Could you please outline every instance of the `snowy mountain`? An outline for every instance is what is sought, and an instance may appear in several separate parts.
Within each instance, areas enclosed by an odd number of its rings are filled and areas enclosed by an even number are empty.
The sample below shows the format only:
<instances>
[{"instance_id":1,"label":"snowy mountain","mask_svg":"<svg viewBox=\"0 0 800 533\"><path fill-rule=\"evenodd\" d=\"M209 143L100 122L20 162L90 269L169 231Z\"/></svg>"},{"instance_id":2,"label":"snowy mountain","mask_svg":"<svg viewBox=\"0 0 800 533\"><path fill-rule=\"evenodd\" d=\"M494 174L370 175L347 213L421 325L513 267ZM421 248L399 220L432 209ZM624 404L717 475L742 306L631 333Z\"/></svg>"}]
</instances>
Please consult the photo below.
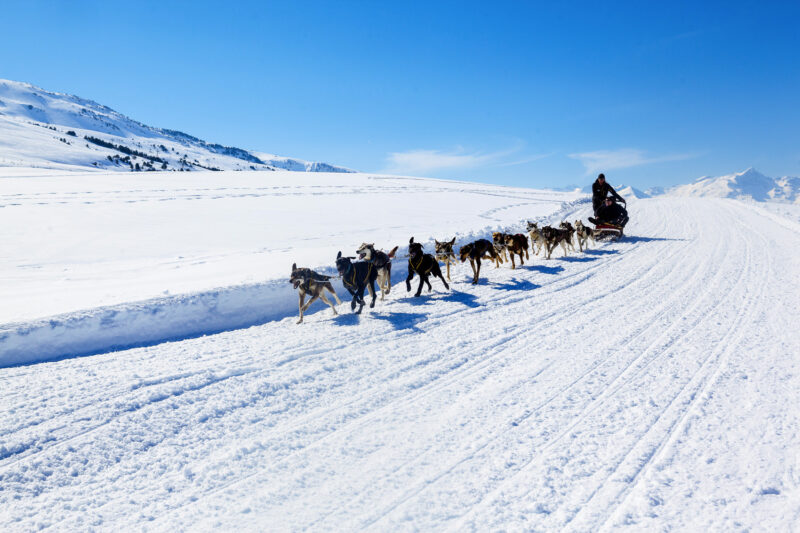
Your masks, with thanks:
<instances>
[{"instance_id":1,"label":"snowy mountain","mask_svg":"<svg viewBox=\"0 0 800 533\"><path fill-rule=\"evenodd\" d=\"M650 195L638 189L631 186L622 185L615 189L623 198L638 198L636 199L650 198Z\"/></svg>"},{"instance_id":2,"label":"snowy mountain","mask_svg":"<svg viewBox=\"0 0 800 533\"><path fill-rule=\"evenodd\" d=\"M47 91L26 83L0 79L0 167L34 167L60 169L148 170L284 170L322 172L353 172L348 169L324 163L305 161L210 143L179 131L157 128L140 123L105 106L76 96Z\"/></svg>"},{"instance_id":3,"label":"snowy mountain","mask_svg":"<svg viewBox=\"0 0 800 533\"><path fill-rule=\"evenodd\" d=\"M794 177L771 178L760 173L751 167L746 170L738 173L716 177L704 176L689 184L674 187L667 191L669 195L685 197L689 196L749 199L760 201L776 201L794 203L800 203L800 178Z\"/></svg>"}]
</instances>

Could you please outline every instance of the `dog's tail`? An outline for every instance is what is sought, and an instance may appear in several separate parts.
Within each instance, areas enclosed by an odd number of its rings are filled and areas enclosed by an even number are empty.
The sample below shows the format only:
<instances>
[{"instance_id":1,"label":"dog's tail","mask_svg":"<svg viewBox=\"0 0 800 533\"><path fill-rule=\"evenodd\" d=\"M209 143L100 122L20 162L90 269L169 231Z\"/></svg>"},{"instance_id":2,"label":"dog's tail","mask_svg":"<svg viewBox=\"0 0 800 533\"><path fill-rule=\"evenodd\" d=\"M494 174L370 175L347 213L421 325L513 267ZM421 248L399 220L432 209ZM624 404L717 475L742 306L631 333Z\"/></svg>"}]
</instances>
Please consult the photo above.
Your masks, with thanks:
<instances>
[{"instance_id":1,"label":"dog's tail","mask_svg":"<svg viewBox=\"0 0 800 533\"><path fill-rule=\"evenodd\" d=\"M399 247L397 246L396 246L387 254L390 259L394 258L395 255Z\"/></svg>"}]
</instances>

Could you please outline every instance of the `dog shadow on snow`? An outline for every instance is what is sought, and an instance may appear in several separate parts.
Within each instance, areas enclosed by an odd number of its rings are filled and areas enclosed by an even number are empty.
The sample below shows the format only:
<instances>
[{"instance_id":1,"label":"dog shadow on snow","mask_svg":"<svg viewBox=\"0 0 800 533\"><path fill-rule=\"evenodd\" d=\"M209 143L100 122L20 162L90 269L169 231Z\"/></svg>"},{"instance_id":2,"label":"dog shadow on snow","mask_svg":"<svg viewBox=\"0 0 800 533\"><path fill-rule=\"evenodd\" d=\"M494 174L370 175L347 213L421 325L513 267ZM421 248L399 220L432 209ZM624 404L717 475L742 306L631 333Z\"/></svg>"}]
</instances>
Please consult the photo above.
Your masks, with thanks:
<instances>
[{"instance_id":1,"label":"dog shadow on snow","mask_svg":"<svg viewBox=\"0 0 800 533\"><path fill-rule=\"evenodd\" d=\"M501 283L491 282L490 286L495 289L510 291L525 291L538 288L541 286L527 280L521 279L512 279Z\"/></svg>"},{"instance_id":2,"label":"dog shadow on snow","mask_svg":"<svg viewBox=\"0 0 800 533\"><path fill-rule=\"evenodd\" d=\"M343 326L354 326L360 324L360 315L350 312L341 313L335 316L331 319L336 325Z\"/></svg>"},{"instance_id":3,"label":"dog shadow on snow","mask_svg":"<svg viewBox=\"0 0 800 533\"><path fill-rule=\"evenodd\" d=\"M424 293L419 297L409 296L398 300L413 306L424 306L431 305L441 301L446 301L459 303L467 307L474 308L483 306L477 300L478 298L474 294L463 292L452 287L447 293L438 292Z\"/></svg>"},{"instance_id":4,"label":"dog shadow on snow","mask_svg":"<svg viewBox=\"0 0 800 533\"><path fill-rule=\"evenodd\" d=\"M620 252L616 250L593 249L585 249L583 252L584 254L597 256L610 255L618 254Z\"/></svg>"},{"instance_id":5,"label":"dog shadow on snow","mask_svg":"<svg viewBox=\"0 0 800 533\"><path fill-rule=\"evenodd\" d=\"M555 275L564 271L564 267L558 265L554 266L550 266L538 264L531 265L525 264L527 265L522 265L516 268L526 270L533 271L545 274Z\"/></svg>"},{"instance_id":6,"label":"dog shadow on snow","mask_svg":"<svg viewBox=\"0 0 800 533\"><path fill-rule=\"evenodd\" d=\"M409 330L417 332L422 331L416 326L424 321L429 317L425 314L421 313L391 312L377 312L375 313L371 313L370 318L387 321L395 330Z\"/></svg>"}]
</instances>

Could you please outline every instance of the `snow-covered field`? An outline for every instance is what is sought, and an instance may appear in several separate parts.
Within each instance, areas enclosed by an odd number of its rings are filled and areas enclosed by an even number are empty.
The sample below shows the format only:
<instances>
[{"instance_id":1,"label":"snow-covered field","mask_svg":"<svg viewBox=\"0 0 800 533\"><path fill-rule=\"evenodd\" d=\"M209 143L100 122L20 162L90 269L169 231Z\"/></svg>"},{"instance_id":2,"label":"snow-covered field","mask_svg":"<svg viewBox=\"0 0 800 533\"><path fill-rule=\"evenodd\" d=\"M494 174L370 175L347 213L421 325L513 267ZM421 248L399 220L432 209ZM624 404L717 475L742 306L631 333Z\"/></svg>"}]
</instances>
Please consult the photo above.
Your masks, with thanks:
<instances>
[{"instance_id":1,"label":"snow-covered field","mask_svg":"<svg viewBox=\"0 0 800 533\"><path fill-rule=\"evenodd\" d=\"M344 304L337 318L323 304L314 304L303 325L295 325L296 300L285 280L291 263L330 268L335 253L372 240L382 247L457 235L460 243L495 229L520 229L523 219L587 218L590 206L573 194L376 175L193 174L0 178L4 243L0 266L3 295L0 361L30 363L0 369L0 528L11 531L70 530L451 530L792 530L800 520L800 336L795 325L800 295L800 225L783 211L725 199L658 198L629 201L628 238L548 261L535 256L521 269L485 267L480 286L469 285L469 266L457 267L450 292L433 280L434 292L415 299L398 283L385 301L355 317ZM36 364L37 359L90 351L91 336L106 334L105 344L126 343L142 347ZM150 331L161 323L176 341L159 343ZM262 298L267 311L252 311ZM69 346L78 335L88 343Z\"/></svg>"},{"instance_id":2,"label":"snow-covered field","mask_svg":"<svg viewBox=\"0 0 800 533\"><path fill-rule=\"evenodd\" d=\"M363 241L386 248L407 243L412 235L432 249L432 237L466 239L502 227L518 227L521 219L547 215L580 198L577 194L502 187L471 183L388 176L283 172L111 173L37 173L35 180L27 170L3 169L0 180L0 223L4 229L4 249L0 257L0 291L5 297L0 313L0 365L101 351L112 346L130 346L247 326L296 313L296 295L287 281L293 263L332 273L337 251L352 255ZM402 264L394 274L402 276Z\"/></svg>"}]
</instances>

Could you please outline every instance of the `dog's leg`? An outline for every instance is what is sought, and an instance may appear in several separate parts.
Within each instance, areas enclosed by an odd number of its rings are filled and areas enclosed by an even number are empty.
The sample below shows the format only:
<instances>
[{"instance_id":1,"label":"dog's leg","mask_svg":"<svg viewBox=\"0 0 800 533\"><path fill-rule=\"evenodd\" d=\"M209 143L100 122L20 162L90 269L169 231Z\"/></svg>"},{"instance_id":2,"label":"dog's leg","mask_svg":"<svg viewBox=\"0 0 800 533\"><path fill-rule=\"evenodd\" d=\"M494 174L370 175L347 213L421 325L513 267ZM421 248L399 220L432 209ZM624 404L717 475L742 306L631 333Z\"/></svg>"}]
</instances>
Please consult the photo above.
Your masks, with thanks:
<instances>
[{"instance_id":1,"label":"dog's leg","mask_svg":"<svg viewBox=\"0 0 800 533\"><path fill-rule=\"evenodd\" d=\"M449 286L447 282L445 281L444 277L440 268L436 268L434 274L440 278L444 284L446 289L449 290Z\"/></svg>"},{"instance_id":2,"label":"dog's leg","mask_svg":"<svg viewBox=\"0 0 800 533\"><path fill-rule=\"evenodd\" d=\"M315 300L318 299L319 295L318 294L314 294L309 301L303 306L302 310L305 311L306 311Z\"/></svg>"},{"instance_id":3,"label":"dog's leg","mask_svg":"<svg viewBox=\"0 0 800 533\"><path fill-rule=\"evenodd\" d=\"M425 277L423 274L418 275L420 279L418 288L416 292L415 297L419 297L421 294L425 280L426 275Z\"/></svg>"},{"instance_id":4,"label":"dog's leg","mask_svg":"<svg viewBox=\"0 0 800 533\"><path fill-rule=\"evenodd\" d=\"M477 265L477 267L473 284L477 285L479 281L480 272L481 268L481 261L479 257L476 261Z\"/></svg>"},{"instance_id":5,"label":"dog's leg","mask_svg":"<svg viewBox=\"0 0 800 533\"><path fill-rule=\"evenodd\" d=\"M368 291L371 298L370 308L374 308L376 302L377 296L376 288L375 287L374 280L370 279L368 284L367 287L366 287Z\"/></svg>"},{"instance_id":6,"label":"dog's leg","mask_svg":"<svg viewBox=\"0 0 800 533\"><path fill-rule=\"evenodd\" d=\"M510 256L510 260L512 264L512 269L515 269L515 263L514 254L513 252L509 254Z\"/></svg>"},{"instance_id":7,"label":"dog's leg","mask_svg":"<svg viewBox=\"0 0 800 533\"><path fill-rule=\"evenodd\" d=\"M469 258L470 262L471 268L473 272L473 280L472 284L475 284L477 279L477 273L476 269L475 262L472 258Z\"/></svg>"},{"instance_id":8,"label":"dog's leg","mask_svg":"<svg viewBox=\"0 0 800 533\"><path fill-rule=\"evenodd\" d=\"M386 269L386 295L390 294L391 286L391 266L392 266L391 262L387 264Z\"/></svg>"},{"instance_id":9,"label":"dog's leg","mask_svg":"<svg viewBox=\"0 0 800 533\"><path fill-rule=\"evenodd\" d=\"M338 315L336 308L332 302L326 297L324 293L320 293L320 299L325 303L330 306L335 316Z\"/></svg>"},{"instance_id":10,"label":"dog's leg","mask_svg":"<svg viewBox=\"0 0 800 533\"><path fill-rule=\"evenodd\" d=\"M408 276L406 280L407 292L411 292L411 285L410 283L414 276L414 270L412 269L410 265L409 264Z\"/></svg>"},{"instance_id":11,"label":"dog's leg","mask_svg":"<svg viewBox=\"0 0 800 533\"><path fill-rule=\"evenodd\" d=\"M446 261L446 265L447 277L448 281L451 281L450 274L450 265L451 263L449 257L448 258Z\"/></svg>"},{"instance_id":12,"label":"dog's leg","mask_svg":"<svg viewBox=\"0 0 800 533\"><path fill-rule=\"evenodd\" d=\"M301 291L299 294L299 319L296 324L299 324L303 322L303 318L304 304L305 293Z\"/></svg>"},{"instance_id":13,"label":"dog's leg","mask_svg":"<svg viewBox=\"0 0 800 533\"><path fill-rule=\"evenodd\" d=\"M333 296L339 306L342 302L333 288L332 284L328 281L325 286L325 290L326 288Z\"/></svg>"}]
</instances>

